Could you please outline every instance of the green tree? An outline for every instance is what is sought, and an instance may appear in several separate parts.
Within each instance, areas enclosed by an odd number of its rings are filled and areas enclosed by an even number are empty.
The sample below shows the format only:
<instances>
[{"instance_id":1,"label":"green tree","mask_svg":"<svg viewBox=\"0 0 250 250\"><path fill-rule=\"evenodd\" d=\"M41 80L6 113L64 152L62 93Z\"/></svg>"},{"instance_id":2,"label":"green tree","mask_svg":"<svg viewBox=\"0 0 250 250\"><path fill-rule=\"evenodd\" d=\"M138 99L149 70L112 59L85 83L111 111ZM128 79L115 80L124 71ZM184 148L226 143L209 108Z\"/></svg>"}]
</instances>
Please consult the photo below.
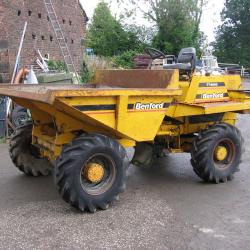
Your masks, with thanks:
<instances>
[{"instance_id":1,"label":"green tree","mask_svg":"<svg viewBox=\"0 0 250 250\"><path fill-rule=\"evenodd\" d=\"M136 41L138 50L142 52L145 48L150 46L153 38L155 35L155 31L152 27L148 27L144 25L138 25L134 23L125 23L123 20L123 28L129 33L133 34L135 41Z\"/></svg>"},{"instance_id":2,"label":"green tree","mask_svg":"<svg viewBox=\"0 0 250 250\"><path fill-rule=\"evenodd\" d=\"M223 23L217 30L216 40L213 44L216 54L221 62L236 63L246 66L250 66L250 47L249 43L250 39L250 0L226 0L224 8L221 14L221 16Z\"/></svg>"},{"instance_id":3,"label":"green tree","mask_svg":"<svg viewBox=\"0 0 250 250\"><path fill-rule=\"evenodd\" d=\"M97 6L95 10L94 15L87 34L87 46L93 48L95 53L100 56L106 56L106 57L123 54L122 53L132 49L135 50L139 50L141 45L136 34L131 29L125 30L122 26L120 22L113 16L106 2L100 2Z\"/></svg>"},{"instance_id":4,"label":"green tree","mask_svg":"<svg viewBox=\"0 0 250 250\"><path fill-rule=\"evenodd\" d=\"M181 48L191 46L193 46L199 49L200 42L203 38L202 34L199 28L204 6L205 6L206 2L205 0L136 0L115 0L121 3L129 2L133 6L135 10L139 10L148 21L156 28L156 32L152 42L153 46L169 54L178 54ZM129 16L136 15L130 8L126 9Z\"/></svg>"}]
</instances>

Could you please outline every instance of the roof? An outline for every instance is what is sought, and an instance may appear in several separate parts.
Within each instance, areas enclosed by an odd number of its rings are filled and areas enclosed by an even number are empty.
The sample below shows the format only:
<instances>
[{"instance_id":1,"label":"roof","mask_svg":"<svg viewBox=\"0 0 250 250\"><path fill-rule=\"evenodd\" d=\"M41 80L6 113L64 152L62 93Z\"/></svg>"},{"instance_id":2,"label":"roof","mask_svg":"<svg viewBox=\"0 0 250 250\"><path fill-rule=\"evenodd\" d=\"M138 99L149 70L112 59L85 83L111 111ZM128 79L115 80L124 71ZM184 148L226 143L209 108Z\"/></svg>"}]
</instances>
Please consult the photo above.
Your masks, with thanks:
<instances>
[{"instance_id":1,"label":"roof","mask_svg":"<svg viewBox=\"0 0 250 250\"><path fill-rule=\"evenodd\" d=\"M86 22L88 22L89 21L89 17L88 17L82 4L80 0L78 0L78 2L82 10L85 17Z\"/></svg>"}]
</instances>

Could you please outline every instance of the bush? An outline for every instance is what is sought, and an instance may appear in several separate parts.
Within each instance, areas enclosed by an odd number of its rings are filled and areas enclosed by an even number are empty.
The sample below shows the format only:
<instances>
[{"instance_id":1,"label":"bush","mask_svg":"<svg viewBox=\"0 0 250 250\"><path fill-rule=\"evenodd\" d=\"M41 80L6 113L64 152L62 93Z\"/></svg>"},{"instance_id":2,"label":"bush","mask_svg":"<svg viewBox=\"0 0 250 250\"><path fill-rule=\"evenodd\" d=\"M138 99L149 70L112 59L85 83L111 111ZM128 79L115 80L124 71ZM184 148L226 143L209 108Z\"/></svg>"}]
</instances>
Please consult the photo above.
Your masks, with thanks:
<instances>
[{"instance_id":1,"label":"bush","mask_svg":"<svg viewBox=\"0 0 250 250\"><path fill-rule=\"evenodd\" d=\"M94 75L94 71L88 67L85 61L84 60L82 67L81 73L81 77L80 79L82 83L87 83L91 81Z\"/></svg>"},{"instance_id":2,"label":"bush","mask_svg":"<svg viewBox=\"0 0 250 250\"><path fill-rule=\"evenodd\" d=\"M130 69L134 68L134 59L139 53L136 51L130 50L125 52L120 55L114 57L113 62L115 67L119 68Z\"/></svg>"},{"instance_id":3,"label":"bush","mask_svg":"<svg viewBox=\"0 0 250 250\"><path fill-rule=\"evenodd\" d=\"M67 72L68 70L66 65L64 61L49 60L48 63L49 70L63 72Z\"/></svg>"}]
</instances>

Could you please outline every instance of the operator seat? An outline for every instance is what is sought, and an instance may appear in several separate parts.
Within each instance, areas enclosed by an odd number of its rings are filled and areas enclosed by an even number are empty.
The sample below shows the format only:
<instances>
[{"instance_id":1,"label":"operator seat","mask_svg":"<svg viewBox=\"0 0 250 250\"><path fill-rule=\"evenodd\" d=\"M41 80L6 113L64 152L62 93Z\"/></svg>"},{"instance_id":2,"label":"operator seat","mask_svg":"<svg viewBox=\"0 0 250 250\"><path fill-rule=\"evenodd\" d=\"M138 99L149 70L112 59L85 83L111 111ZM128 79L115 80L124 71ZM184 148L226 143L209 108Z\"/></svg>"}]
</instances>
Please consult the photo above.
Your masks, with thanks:
<instances>
[{"instance_id":1,"label":"operator seat","mask_svg":"<svg viewBox=\"0 0 250 250\"><path fill-rule=\"evenodd\" d=\"M165 69L178 69L181 71L191 72L195 69L196 61L196 49L191 47L189 48L183 48L180 52L178 56L177 63L171 64L167 64L162 67Z\"/></svg>"}]
</instances>

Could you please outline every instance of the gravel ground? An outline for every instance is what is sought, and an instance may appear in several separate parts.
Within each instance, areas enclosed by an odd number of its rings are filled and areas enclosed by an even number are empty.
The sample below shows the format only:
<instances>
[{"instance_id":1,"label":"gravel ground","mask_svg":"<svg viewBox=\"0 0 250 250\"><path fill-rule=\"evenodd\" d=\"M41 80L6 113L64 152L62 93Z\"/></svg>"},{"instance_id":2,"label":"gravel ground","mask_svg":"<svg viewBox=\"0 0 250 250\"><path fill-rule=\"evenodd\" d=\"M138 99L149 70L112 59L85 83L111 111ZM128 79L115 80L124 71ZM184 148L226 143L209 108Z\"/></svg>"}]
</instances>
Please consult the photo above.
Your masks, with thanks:
<instances>
[{"instance_id":1,"label":"gravel ground","mask_svg":"<svg viewBox=\"0 0 250 250\"><path fill-rule=\"evenodd\" d=\"M248 128L250 117L241 115L239 125L246 140L246 150L240 173L236 174L235 180L226 184L214 185L204 184L193 172L189 162L189 154L171 155L156 162L153 170L139 169L131 166L129 173L127 189L125 193L121 195L121 200L114 204L108 211L100 211L95 214L79 213L62 201L54 187L52 177L38 178L29 178L18 172L10 161L6 144L0 145L1 166L0 171L0 249L7 249L250 249L250 173L249 168L250 154L250 132Z\"/></svg>"}]
</instances>

